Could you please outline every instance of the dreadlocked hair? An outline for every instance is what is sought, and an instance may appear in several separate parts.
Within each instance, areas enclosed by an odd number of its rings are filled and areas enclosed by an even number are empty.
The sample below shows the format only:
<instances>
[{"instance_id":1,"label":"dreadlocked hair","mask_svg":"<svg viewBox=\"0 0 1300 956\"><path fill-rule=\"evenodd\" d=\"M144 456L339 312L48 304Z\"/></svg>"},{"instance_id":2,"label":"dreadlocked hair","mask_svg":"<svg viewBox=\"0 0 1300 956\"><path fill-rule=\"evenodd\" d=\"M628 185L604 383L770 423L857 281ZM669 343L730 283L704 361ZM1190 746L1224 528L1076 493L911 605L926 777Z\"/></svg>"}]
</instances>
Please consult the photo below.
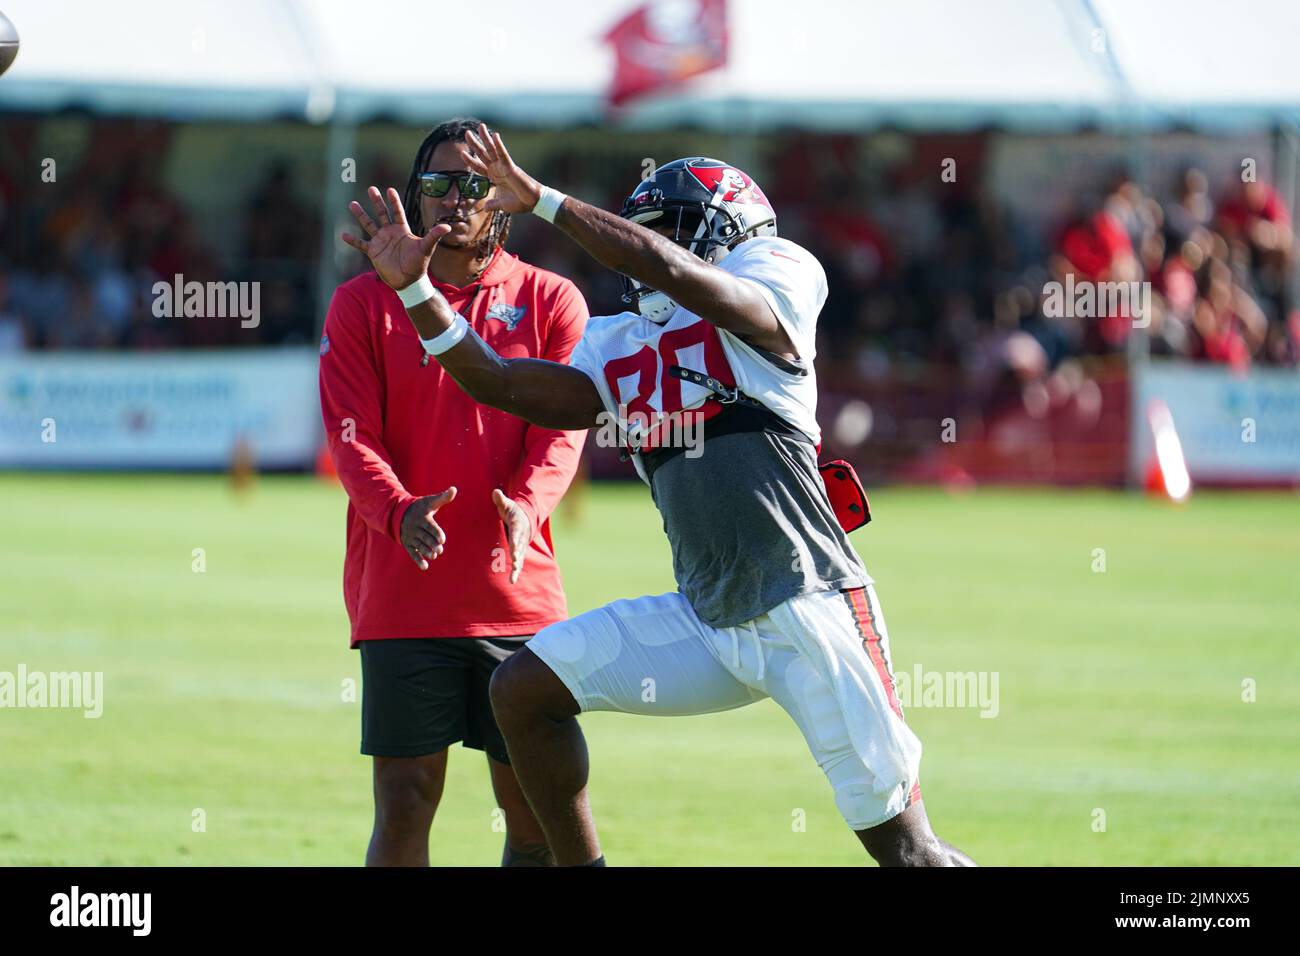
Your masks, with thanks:
<instances>
[{"instance_id":1,"label":"dreadlocked hair","mask_svg":"<svg viewBox=\"0 0 1300 956\"><path fill-rule=\"evenodd\" d=\"M412 232L418 236L423 236L426 230L421 213L420 175L425 171L434 150L444 142L464 143L468 132L477 132L481 121L474 117L457 117L437 125L426 136L417 151L403 198L403 207ZM509 237L511 214L498 210L493 212L491 222L485 235L478 241L476 252L479 257L489 256L496 248L504 245Z\"/></svg>"}]
</instances>

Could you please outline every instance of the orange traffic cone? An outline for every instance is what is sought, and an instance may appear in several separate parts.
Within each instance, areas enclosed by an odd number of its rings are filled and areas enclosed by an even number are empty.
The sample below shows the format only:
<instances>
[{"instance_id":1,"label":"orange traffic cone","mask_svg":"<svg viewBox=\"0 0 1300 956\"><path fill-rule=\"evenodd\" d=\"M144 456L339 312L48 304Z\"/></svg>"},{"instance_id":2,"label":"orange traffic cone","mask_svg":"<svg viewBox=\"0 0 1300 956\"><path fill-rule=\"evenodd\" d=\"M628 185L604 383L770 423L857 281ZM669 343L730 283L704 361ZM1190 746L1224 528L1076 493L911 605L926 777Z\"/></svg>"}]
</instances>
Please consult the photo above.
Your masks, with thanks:
<instances>
[{"instance_id":1,"label":"orange traffic cone","mask_svg":"<svg viewBox=\"0 0 1300 956\"><path fill-rule=\"evenodd\" d=\"M1147 406L1147 417L1154 441L1154 455L1148 460L1144 482L1146 492L1155 495L1163 495L1173 502L1182 503L1190 498L1192 485L1181 445L1170 410L1164 400L1154 399Z\"/></svg>"},{"instance_id":2,"label":"orange traffic cone","mask_svg":"<svg viewBox=\"0 0 1300 956\"><path fill-rule=\"evenodd\" d=\"M237 495L245 494L253 488L257 475L256 459L252 444L247 438L241 435L237 437L232 447L229 466L230 486Z\"/></svg>"},{"instance_id":3,"label":"orange traffic cone","mask_svg":"<svg viewBox=\"0 0 1300 956\"><path fill-rule=\"evenodd\" d=\"M326 444L322 443L317 455L315 463L315 472L318 477L327 481L338 481L337 472L332 457Z\"/></svg>"}]
</instances>

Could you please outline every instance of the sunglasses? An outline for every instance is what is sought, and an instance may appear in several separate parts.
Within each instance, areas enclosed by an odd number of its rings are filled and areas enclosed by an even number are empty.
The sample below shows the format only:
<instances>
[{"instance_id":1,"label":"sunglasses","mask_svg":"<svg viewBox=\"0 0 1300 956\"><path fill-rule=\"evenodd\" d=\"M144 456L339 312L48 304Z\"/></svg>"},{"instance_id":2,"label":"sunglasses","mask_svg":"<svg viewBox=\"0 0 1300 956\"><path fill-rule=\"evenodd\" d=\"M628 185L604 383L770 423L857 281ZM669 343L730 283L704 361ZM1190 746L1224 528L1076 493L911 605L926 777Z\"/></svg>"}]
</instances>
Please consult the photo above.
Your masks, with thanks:
<instances>
[{"instance_id":1,"label":"sunglasses","mask_svg":"<svg viewBox=\"0 0 1300 956\"><path fill-rule=\"evenodd\" d=\"M447 195L453 182L457 185L459 195L466 200L477 200L485 198L493 185L486 178L469 172L450 173L446 172L426 172L419 175L421 194L434 198L440 198Z\"/></svg>"}]
</instances>

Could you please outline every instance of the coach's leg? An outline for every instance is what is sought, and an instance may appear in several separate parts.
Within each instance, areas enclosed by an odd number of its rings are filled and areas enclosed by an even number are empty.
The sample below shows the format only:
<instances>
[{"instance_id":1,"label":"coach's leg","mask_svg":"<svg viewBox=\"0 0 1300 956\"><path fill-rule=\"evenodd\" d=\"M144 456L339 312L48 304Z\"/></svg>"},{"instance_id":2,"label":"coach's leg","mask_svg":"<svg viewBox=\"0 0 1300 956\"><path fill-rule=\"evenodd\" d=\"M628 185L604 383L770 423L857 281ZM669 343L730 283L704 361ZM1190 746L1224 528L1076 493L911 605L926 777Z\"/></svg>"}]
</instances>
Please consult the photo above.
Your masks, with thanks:
<instances>
[{"instance_id":1,"label":"coach's leg","mask_svg":"<svg viewBox=\"0 0 1300 956\"><path fill-rule=\"evenodd\" d=\"M870 855L882 866L936 867L957 866L975 866L974 861L959 850L939 840L931 828L922 802L917 801L888 821L875 827L855 832Z\"/></svg>"},{"instance_id":2,"label":"coach's leg","mask_svg":"<svg viewBox=\"0 0 1300 956\"><path fill-rule=\"evenodd\" d=\"M489 756L488 761L493 788L498 808L504 813L506 828L505 846L503 851L502 866L519 867L555 866L555 861L544 832L528 803L512 766Z\"/></svg>"},{"instance_id":3,"label":"coach's leg","mask_svg":"<svg viewBox=\"0 0 1300 956\"><path fill-rule=\"evenodd\" d=\"M505 738L512 767L546 836L557 866L587 865L600 859L601 853L587 798L588 756L586 743L575 716L581 711L571 693L549 667L526 648L496 668L489 688L495 717Z\"/></svg>"},{"instance_id":4,"label":"coach's leg","mask_svg":"<svg viewBox=\"0 0 1300 956\"><path fill-rule=\"evenodd\" d=\"M373 774L375 811L374 826L366 857L366 866L427 866L429 862L428 849L431 824L443 791L447 761L447 749L436 753L417 757L375 757Z\"/></svg>"}]
</instances>

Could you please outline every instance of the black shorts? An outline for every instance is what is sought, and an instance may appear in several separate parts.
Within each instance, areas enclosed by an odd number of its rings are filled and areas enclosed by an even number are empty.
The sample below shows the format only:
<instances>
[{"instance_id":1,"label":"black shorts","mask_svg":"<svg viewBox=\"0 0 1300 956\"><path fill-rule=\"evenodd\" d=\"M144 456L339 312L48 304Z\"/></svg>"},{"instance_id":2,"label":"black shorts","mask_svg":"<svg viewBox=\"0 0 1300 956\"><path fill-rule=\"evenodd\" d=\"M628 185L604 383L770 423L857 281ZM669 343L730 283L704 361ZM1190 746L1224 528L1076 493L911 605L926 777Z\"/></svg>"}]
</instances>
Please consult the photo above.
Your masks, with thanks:
<instances>
[{"instance_id":1,"label":"black shorts","mask_svg":"<svg viewBox=\"0 0 1300 956\"><path fill-rule=\"evenodd\" d=\"M484 638L388 639L359 642L363 681L361 753L374 756L409 757L434 754L461 740L467 748L482 750L495 760L508 764L505 743L492 713L488 690L491 674L500 663L524 647L528 637Z\"/></svg>"}]
</instances>

